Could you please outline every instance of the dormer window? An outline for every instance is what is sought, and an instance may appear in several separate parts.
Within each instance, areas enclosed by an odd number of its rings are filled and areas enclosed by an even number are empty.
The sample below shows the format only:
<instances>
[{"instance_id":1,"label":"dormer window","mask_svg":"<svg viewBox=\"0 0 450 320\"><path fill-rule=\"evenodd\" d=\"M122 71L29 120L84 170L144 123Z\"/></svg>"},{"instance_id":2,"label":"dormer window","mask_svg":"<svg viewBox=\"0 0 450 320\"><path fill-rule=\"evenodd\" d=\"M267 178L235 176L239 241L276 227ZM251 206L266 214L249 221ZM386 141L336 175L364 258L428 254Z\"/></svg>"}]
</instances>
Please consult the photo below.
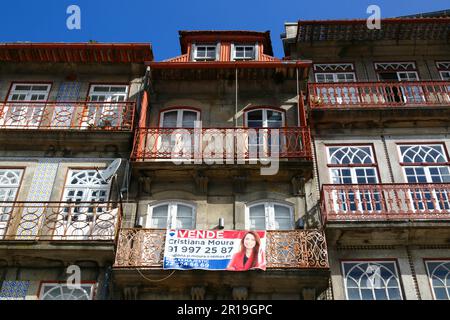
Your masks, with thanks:
<instances>
[{"instance_id":1,"label":"dormer window","mask_svg":"<svg viewBox=\"0 0 450 320\"><path fill-rule=\"evenodd\" d=\"M232 50L232 59L235 60L256 60L256 47L254 44L248 45L250 44L234 44Z\"/></svg>"},{"instance_id":2,"label":"dormer window","mask_svg":"<svg viewBox=\"0 0 450 320\"><path fill-rule=\"evenodd\" d=\"M194 51L194 55L193 56L195 61L215 61L217 57L218 50L216 44L197 44L193 46Z\"/></svg>"}]
</instances>

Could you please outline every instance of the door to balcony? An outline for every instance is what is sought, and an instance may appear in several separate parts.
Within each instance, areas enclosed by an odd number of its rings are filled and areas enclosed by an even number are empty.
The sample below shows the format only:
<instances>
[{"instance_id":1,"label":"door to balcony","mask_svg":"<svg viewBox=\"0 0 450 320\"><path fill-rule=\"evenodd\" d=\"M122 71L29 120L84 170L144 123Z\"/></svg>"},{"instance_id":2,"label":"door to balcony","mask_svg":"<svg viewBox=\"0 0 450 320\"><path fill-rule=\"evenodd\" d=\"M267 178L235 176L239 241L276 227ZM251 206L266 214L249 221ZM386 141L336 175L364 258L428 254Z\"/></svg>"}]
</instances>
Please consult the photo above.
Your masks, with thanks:
<instances>
[{"instance_id":1,"label":"door to balcony","mask_svg":"<svg viewBox=\"0 0 450 320\"><path fill-rule=\"evenodd\" d=\"M248 152L249 158L258 157L265 157L270 156L274 153L280 154L286 145L286 136L285 138L280 130L276 130L285 127L285 116L283 112L270 109L258 109L256 110L248 111L246 114L246 126L251 129L255 129L255 132L249 130L248 135Z\"/></svg>"},{"instance_id":2,"label":"door to balcony","mask_svg":"<svg viewBox=\"0 0 450 320\"><path fill-rule=\"evenodd\" d=\"M3 110L3 115L0 119L0 125L10 128L18 128L22 129L31 128L39 128L40 125L44 116L45 104L42 102L46 102L48 98L51 86L50 84L26 84L17 83L13 84L6 103Z\"/></svg>"},{"instance_id":3,"label":"door to balcony","mask_svg":"<svg viewBox=\"0 0 450 320\"><path fill-rule=\"evenodd\" d=\"M83 117L83 126L87 127L91 126L98 127L118 127L123 123L126 105L125 102L128 96L128 86L124 85L92 85L89 92L89 101L92 103L88 103Z\"/></svg>"},{"instance_id":4,"label":"door to balcony","mask_svg":"<svg viewBox=\"0 0 450 320\"><path fill-rule=\"evenodd\" d=\"M158 140L156 144L158 152L168 158L175 158L190 159L193 157L194 147L196 143L195 139L201 138L195 136L193 130L196 121L200 121L200 112L189 109L177 109L173 110L162 112L160 118L160 131L157 138Z\"/></svg>"}]
</instances>

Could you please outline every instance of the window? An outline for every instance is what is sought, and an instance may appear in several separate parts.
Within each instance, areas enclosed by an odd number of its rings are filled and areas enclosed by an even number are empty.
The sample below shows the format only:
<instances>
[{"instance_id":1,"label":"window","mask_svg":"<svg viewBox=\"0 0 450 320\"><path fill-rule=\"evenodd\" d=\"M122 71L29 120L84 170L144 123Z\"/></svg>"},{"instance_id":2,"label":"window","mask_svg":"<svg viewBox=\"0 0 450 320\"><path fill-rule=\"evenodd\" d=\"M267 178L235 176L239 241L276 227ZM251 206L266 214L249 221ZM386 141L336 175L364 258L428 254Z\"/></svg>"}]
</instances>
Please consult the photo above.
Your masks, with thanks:
<instances>
[{"instance_id":1,"label":"window","mask_svg":"<svg viewBox=\"0 0 450 320\"><path fill-rule=\"evenodd\" d=\"M23 170L19 169L0 169L0 202L12 202L16 200L17 193L20 186ZM12 206L3 204L0 207L0 240L6 233L7 229L9 220L11 216Z\"/></svg>"},{"instance_id":2,"label":"window","mask_svg":"<svg viewBox=\"0 0 450 320\"><path fill-rule=\"evenodd\" d=\"M92 85L89 92L89 101L91 101L87 108L87 113L83 122L85 126L106 127L116 127L121 125L123 121L123 117L126 112L126 104L122 103L127 100L128 94L128 85Z\"/></svg>"},{"instance_id":3,"label":"window","mask_svg":"<svg viewBox=\"0 0 450 320\"><path fill-rule=\"evenodd\" d=\"M25 128L37 128L41 123L41 121L45 107L45 103L48 98L51 86L50 84L33 84L17 83L12 85L8 98L8 102L4 110L4 115L1 120L0 125L5 125L10 127Z\"/></svg>"},{"instance_id":4,"label":"window","mask_svg":"<svg viewBox=\"0 0 450 320\"><path fill-rule=\"evenodd\" d=\"M114 213L106 213L109 208L107 208L109 198L110 184L104 181L97 170L69 170L68 175L63 193L63 202L67 203L61 210L60 217L61 221L55 231L55 236L65 236L78 238L79 237L92 236L96 229L105 229L103 225L96 220L97 219L110 227L115 225L111 221L115 221ZM102 230L106 232L109 230Z\"/></svg>"},{"instance_id":5,"label":"window","mask_svg":"<svg viewBox=\"0 0 450 320\"><path fill-rule=\"evenodd\" d=\"M327 148L328 154L328 165L330 168L330 175L332 184L340 184L344 185L348 184L355 185L338 190L333 195L335 208L338 212L359 211L381 211L381 193L373 188L367 188L358 185L371 184L375 184L379 183L376 163L371 146L333 146Z\"/></svg>"},{"instance_id":6,"label":"window","mask_svg":"<svg viewBox=\"0 0 450 320\"><path fill-rule=\"evenodd\" d=\"M397 269L396 263L392 261L367 261L363 262L351 261L341 263L344 277L344 284L347 300L402 300L402 295L400 282Z\"/></svg>"},{"instance_id":7,"label":"window","mask_svg":"<svg viewBox=\"0 0 450 320\"><path fill-rule=\"evenodd\" d=\"M446 81L450 81L450 71L440 71L441 79Z\"/></svg>"},{"instance_id":8,"label":"window","mask_svg":"<svg viewBox=\"0 0 450 320\"><path fill-rule=\"evenodd\" d=\"M39 295L39 300L93 300L94 294L94 290L95 284L81 284L78 288L74 288L70 287L66 284L54 283L42 283Z\"/></svg>"},{"instance_id":9,"label":"window","mask_svg":"<svg viewBox=\"0 0 450 320\"><path fill-rule=\"evenodd\" d=\"M195 121L200 121L200 112L195 110L189 109L174 109L162 112L160 118L160 128L194 128Z\"/></svg>"},{"instance_id":10,"label":"window","mask_svg":"<svg viewBox=\"0 0 450 320\"><path fill-rule=\"evenodd\" d=\"M195 127L195 121L200 121L200 112L192 109L172 109L161 113L160 118L160 127L157 145L158 154L162 155L164 157L173 158L191 159L193 154L193 150L195 143L195 139L199 139L193 133L191 129Z\"/></svg>"},{"instance_id":11,"label":"window","mask_svg":"<svg viewBox=\"0 0 450 320\"><path fill-rule=\"evenodd\" d=\"M254 45L234 44L232 48L232 59L235 60L256 60L256 46Z\"/></svg>"},{"instance_id":12,"label":"window","mask_svg":"<svg viewBox=\"0 0 450 320\"><path fill-rule=\"evenodd\" d=\"M439 144L433 145L399 145L400 159L404 174L407 182L416 184L421 183L450 183L450 169L444 145ZM450 193L447 188L439 189L432 188L428 189L421 188L419 189L411 189L410 194L411 200L416 210L446 210L450 209Z\"/></svg>"},{"instance_id":13,"label":"window","mask_svg":"<svg viewBox=\"0 0 450 320\"><path fill-rule=\"evenodd\" d=\"M260 154L264 155L268 155L274 152L281 152L286 140L286 139L282 130L273 132L268 129L275 129L284 127L285 116L284 112L266 108L264 109L256 109L246 112L246 124L248 128L253 128L257 131L253 134L249 134L248 143L249 154L254 155Z\"/></svg>"},{"instance_id":14,"label":"window","mask_svg":"<svg viewBox=\"0 0 450 320\"><path fill-rule=\"evenodd\" d=\"M149 207L149 215L150 219L147 220L146 227L150 228L165 229L195 229L195 220L196 210L195 206L187 203L181 202L167 202L165 203L159 204Z\"/></svg>"},{"instance_id":15,"label":"window","mask_svg":"<svg viewBox=\"0 0 450 320\"><path fill-rule=\"evenodd\" d=\"M450 260L445 261L425 261L426 265L430 283L433 293L434 299L439 300L450 300Z\"/></svg>"},{"instance_id":16,"label":"window","mask_svg":"<svg viewBox=\"0 0 450 320\"><path fill-rule=\"evenodd\" d=\"M375 67L379 80L382 81L408 82L419 81L419 77L416 70L416 66L414 62L395 62L389 63L375 63ZM385 88L385 97L386 101L394 103L415 103L424 102L425 98L422 86L414 84L400 84L402 85L394 84L396 85L389 86Z\"/></svg>"},{"instance_id":17,"label":"window","mask_svg":"<svg viewBox=\"0 0 450 320\"><path fill-rule=\"evenodd\" d=\"M450 79L450 61L440 61L436 62L437 69L438 69L442 80L449 81Z\"/></svg>"},{"instance_id":18,"label":"window","mask_svg":"<svg viewBox=\"0 0 450 320\"><path fill-rule=\"evenodd\" d=\"M293 208L292 206L276 202L270 202L259 202L248 206L246 216L247 216L246 227L247 229L256 230L290 230L294 229L294 221Z\"/></svg>"},{"instance_id":19,"label":"window","mask_svg":"<svg viewBox=\"0 0 450 320\"><path fill-rule=\"evenodd\" d=\"M314 64L315 76L316 83L349 83L357 81L353 68L353 64ZM359 96L357 88L350 85L344 85L340 84L338 85L334 85L319 87L316 93L322 99L324 103L332 104L355 103L359 102Z\"/></svg>"},{"instance_id":20,"label":"window","mask_svg":"<svg viewBox=\"0 0 450 320\"><path fill-rule=\"evenodd\" d=\"M217 60L218 50L218 44L197 44L193 46L194 56L194 60L197 61L213 61Z\"/></svg>"}]
</instances>

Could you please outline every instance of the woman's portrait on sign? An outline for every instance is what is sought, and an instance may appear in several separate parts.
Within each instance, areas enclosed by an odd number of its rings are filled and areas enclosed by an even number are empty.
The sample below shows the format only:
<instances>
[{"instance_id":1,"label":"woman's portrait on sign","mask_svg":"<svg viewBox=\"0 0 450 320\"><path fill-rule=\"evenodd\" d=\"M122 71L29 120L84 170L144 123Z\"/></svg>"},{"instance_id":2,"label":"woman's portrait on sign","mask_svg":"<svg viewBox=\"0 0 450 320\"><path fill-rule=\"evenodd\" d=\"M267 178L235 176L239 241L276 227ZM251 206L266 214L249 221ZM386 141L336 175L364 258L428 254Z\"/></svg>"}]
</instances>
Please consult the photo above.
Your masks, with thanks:
<instances>
[{"instance_id":1,"label":"woman's portrait on sign","mask_svg":"<svg viewBox=\"0 0 450 320\"><path fill-rule=\"evenodd\" d=\"M266 264L264 251L261 244L261 239L256 231L246 231L240 242L240 247L239 251L234 254L226 270L233 271L244 271L254 269L259 269L266 270Z\"/></svg>"}]
</instances>

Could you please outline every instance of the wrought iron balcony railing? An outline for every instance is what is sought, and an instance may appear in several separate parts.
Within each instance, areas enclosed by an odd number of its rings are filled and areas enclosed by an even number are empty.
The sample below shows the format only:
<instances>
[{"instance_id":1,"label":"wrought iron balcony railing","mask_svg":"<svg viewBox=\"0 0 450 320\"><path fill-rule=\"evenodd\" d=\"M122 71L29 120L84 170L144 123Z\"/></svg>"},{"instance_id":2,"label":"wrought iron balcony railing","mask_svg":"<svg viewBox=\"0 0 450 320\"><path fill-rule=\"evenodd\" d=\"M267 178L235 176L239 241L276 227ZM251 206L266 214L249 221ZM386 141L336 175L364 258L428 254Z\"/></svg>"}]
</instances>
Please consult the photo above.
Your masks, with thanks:
<instances>
[{"instance_id":1,"label":"wrought iron balcony railing","mask_svg":"<svg viewBox=\"0 0 450 320\"><path fill-rule=\"evenodd\" d=\"M96 241L98 240L115 242L121 219L121 208L118 203L86 202L75 203L61 202L0 202L0 241L10 240L11 241L29 240L34 241L44 240L65 241Z\"/></svg>"},{"instance_id":2,"label":"wrought iron balcony railing","mask_svg":"<svg viewBox=\"0 0 450 320\"><path fill-rule=\"evenodd\" d=\"M68 129L85 130L99 130L128 131L132 130L135 112L135 102L25 102L22 101L18 102L7 102L0 106L0 129L35 129L58 130Z\"/></svg>"},{"instance_id":3,"label":"wrought iron balcony railing","mask_svg":"<svg viewBox=\"0 0 450 320\"><path fill-rule=\"evenodd\" d=\"M416 184L398 183L400 184L361 184L323 185L321 204L324 222L331 221L365 221L410 220L439 220L450 219L450 183Z\"/></svg>"},{"instance_id":4,"label":"wrought iron balcony railing","mask_svg":"<svg viewBox=\"0 0 450 320\"><path fill-rule=\"evenodd\" d=\"M417 81L415 82L357 82L335 83L315 83L309 84L309 104L312 109L331 109L364 108L370 107L381 108L393 108L439 106L450 106L450 81Z\"/></svg>"},{"instance_id":5,"label":"wrought iron balcony railing","mask_svg":"<svg viewBox=\"0 0 450 320\"><path fill-rule=\"evenodd\" d=\"M182 160L206 159L213 160L221 159L244 160L268 158L300 158L311 159L311 143L310 132L308 128L285 128L212 128L208 129L168 128L140 128L137 133L132 158L139 161L146 160L169 160L173 159Z\"/></svg>"},{"instance_id":6,"label":"wrought iron balcony railing","mask_svg":"<svg viewBox=\"0 0 450 320\"><path fill-rule=\"evenodd\" d=\"M326 243L324 234L318 230L295 230L291 231L267 231L266 256L268 269L317 269L328 268L328 256ZM165 243L166 230L152 229L120 229L119 234L115 265L116 268L145 268L162 269Z\"/></svg>"}]
</instances>

